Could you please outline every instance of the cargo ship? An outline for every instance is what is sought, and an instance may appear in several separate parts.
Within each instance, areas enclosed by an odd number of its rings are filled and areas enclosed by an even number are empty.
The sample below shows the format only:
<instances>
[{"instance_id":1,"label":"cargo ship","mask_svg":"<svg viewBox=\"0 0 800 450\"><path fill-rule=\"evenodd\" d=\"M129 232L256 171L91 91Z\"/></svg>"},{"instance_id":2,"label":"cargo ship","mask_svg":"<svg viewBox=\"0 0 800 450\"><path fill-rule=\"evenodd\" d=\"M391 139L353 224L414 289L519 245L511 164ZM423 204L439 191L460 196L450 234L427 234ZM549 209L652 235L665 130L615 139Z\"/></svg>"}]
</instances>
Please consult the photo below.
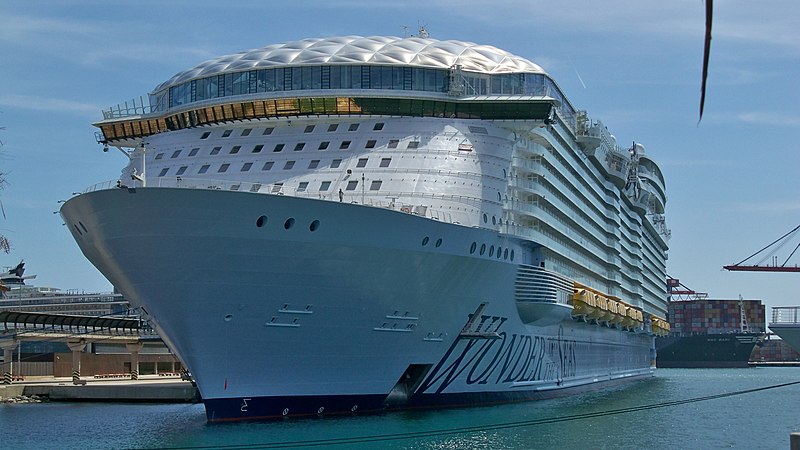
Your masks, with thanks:
<instances>
[{"instance_id":1,"label":"cargo ship","mask_svg":"<svg viewBox=\"0 0 800 450\"><path fill-rule=\"evenodd\" d=\"M679 290L674 288L680 283L676 280L668 280L669 296L667 319L670 325L670 335L656 338L657 350L657 366L664 368L725 368L748 367L753 349L765 339L765 307L760 300L730 299L709 299L707 294L688 290Z\"/></svg>"},{"instance_id":2,"label":"cargo ship","mask_svg":"<svg viewBox=\"0 0 800 450\"><path fill-rule=\"evenodd\" d=\"M665 222L666 187L660 167L640 143L621 146L604 125L573 106L552 78L537 64L495 47L457 40L435 40L422 31L417 37L341 36L285 42L213 59L179 73L155 87L146 104L134 102L104 110L97 141L126 155L120 177L92 186L62 205L62 218L86 257L145 315L194 375L210 422L514 402L564 395L651 377L655 374L655 334L665 333L666 298L663 287L670 232Z\"/></svg>"}]
</instances>

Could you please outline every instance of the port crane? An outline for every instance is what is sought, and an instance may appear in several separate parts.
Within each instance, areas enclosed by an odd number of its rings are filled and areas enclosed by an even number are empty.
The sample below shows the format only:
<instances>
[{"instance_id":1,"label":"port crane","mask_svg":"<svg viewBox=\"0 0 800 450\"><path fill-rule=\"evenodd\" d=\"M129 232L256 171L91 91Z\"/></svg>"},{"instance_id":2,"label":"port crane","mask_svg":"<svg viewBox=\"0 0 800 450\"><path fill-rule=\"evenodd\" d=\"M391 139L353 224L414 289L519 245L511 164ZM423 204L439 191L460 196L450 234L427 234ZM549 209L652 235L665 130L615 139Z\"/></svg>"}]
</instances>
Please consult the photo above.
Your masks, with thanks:
<instances>
[{"instance_id":1,"label":"port crane","mask_svg":"<svg viewBox=\"0 0 800 450\"><path fill-rule=\"evenodd\" d=\"M800 267L796 265L793 266L787 265L789 261L800 248L800 242L798 242L787 258L779 265L779 259L776 253L782 248L793 241L800 229L800 224L798 226L755 253L736 264L723 266L723 269L730 271L769 272L800 272ZM763 252L766 252L762 258L754 263L744 264ZM769 259L769 263L765 264L763 263Z\"/></svg>"}]
</instances>

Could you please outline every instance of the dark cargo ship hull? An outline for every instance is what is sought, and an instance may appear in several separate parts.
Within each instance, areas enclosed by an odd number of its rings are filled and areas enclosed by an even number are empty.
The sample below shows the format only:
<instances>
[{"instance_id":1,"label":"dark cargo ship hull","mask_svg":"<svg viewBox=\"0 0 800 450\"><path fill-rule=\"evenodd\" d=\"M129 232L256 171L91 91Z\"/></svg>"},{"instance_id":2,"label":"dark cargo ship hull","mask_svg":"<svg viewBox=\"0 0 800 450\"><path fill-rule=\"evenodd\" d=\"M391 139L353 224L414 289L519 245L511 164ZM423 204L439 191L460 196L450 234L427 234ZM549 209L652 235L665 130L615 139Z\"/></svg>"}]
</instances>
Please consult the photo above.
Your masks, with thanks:
<instances>
[{"instance_id":1,"label":"dark cargo ship hull","mask_svg":"<svg viewBox=\"0 0 800 450\"><path fill-rule=\"evenodd\" d=\"M680 336L670 336L656 339L657 355L657 367L664 368L731 368L748 367L748 362L753 349L764 338L762 333L737 333L735 334L706 334L678 337Z\"/></svg>"}]
</instances>

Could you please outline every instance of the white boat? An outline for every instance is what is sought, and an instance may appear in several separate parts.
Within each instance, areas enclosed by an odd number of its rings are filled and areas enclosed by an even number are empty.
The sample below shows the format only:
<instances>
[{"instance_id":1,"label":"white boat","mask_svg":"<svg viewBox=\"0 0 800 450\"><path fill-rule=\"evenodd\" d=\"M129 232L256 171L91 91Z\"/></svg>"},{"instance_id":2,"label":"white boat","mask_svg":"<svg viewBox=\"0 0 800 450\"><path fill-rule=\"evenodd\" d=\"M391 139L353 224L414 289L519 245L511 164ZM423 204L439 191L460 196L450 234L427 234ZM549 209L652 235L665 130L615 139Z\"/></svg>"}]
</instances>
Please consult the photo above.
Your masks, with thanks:
<instances>
[{"instance_id":1,"label":"white boat","mask_svg":"<svg viewBox=\"0 0 800 450\"><path fill-rule=\"evenodd\" d=\"M63 204L61 215L85 255L150 321L195 377L211 421L470 405L539 399L653 376L656 367L652 317L664 319L666 307L665 282L669 231L664 223L665 185L660 169L639 144L622 148L604 126L573 107L556 84L538 65L492 46L419 36L410 38L349 36L293 41L217 58L179 73L155 88L146 102L136 101L104 111L98 141L130 158L120 178L93 186Z\"/></svg>"},{"instance_id":2,"label":"white boat","mask_svg":"<svg viewBox=\"0 0 800 450\"><path fill-rule=\"evenodd\" d=\"M776 334L794 349L800 353L800 306L792 306L788 307L773 307L773 315L772 320L769 324L770 330Z\"/></svg>"}]
</instances>

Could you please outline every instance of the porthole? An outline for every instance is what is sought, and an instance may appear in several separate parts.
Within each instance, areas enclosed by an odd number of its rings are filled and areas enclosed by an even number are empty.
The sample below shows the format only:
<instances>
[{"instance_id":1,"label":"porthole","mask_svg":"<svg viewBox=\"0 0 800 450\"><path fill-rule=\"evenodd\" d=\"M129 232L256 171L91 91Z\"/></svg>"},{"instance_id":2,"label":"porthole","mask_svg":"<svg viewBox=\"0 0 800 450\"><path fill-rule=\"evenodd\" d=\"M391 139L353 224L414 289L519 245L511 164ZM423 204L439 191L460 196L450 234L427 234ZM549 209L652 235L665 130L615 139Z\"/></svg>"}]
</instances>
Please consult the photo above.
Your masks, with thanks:
<instances>
[{"instance_id":1,"label":"porthole","mask_svg":"<svg viewBox=\"0 0 800 450\"><path fill-rule=\"evenodd\" d=\"M489 249L488 257L492 257L494 253L494 247L492 244Z\"/></svg>"},{"instance_id":2,"label":"porthole","mask_svg":"<svg viewBox=\"0 0 800 450\"><path fill-rule=\"evenodd\" d=\"M511 250L510 256L510 260L513 261L514 259L514 250Z\"/></svg>"},{"instance_id":3,"label":"porthole","mask_svg":"<svg viewBox=\"0 0 800 450\"><path fill-rule=\"evenodd\" d=\"M263 227L267 222L267 217L263 215L257 219L256 224L257 227Z\"/></svg>"},{"instance_id":4,"label":"porthole","mask_svg":"<svg viewBox=\"0 0 800 450\"><path fill-rule=\"evenodd\" d=\"M484 255L486 249L486 245L484 244L482 244L480 250L480 255Z\"/></svg>"},{"instance_id":5,"label":"porthole","mask_svg":"<svg viewBox=\"0 0 800 450\"><path fill-rule=\"evenodd\" d=\"M229 322L232 320L233 315L232 314L228 314L224 316L224 321Z\"/></svg>"},{"instance_id":6,"label":"porthole","mask_svg":"<svg viewBox=\"0 0 800 450\"><path fill-rule=\"evenodd\" d=\"M289 218L285 221L284 226L284 228L288 230L288 229L292 228L295 222L295 219L293 218Z\"/></svg>"},{"instance_id":7,"label":"porthole","mask_svg":"<svg viewBox=\"0 0 800 450\"><path fill-rule=\"evenodd\" d=\"M477 243L475 242L473 242L470 247L470 254L474 254L474 251L475 253L477 247Z\"/></svg>"},{"instance_id":8,"label":"porthole","mask_svg":"<svg viewBox=\"0 0 800 450\"><path fill-rule=\"evenodd\" d=\"M427 236L423 238L422 242L422 246L426 246L427 245L429 241L429 236L428 238Z\"/></svg>"},{"instance_id":9,"label":"porthole","mask_svg":"<svg viewBox=\"0 0 800 450\"><path fill-rule=\"evenodd\" d=\"M313 221L312 221L309 227L309 230L312 232L316 231L319 227L320 223L319 220L315 220Z\"/></svg>"},{"instance_id":10,"label":"porthole","mask_svg":"<svg viewBox=\"0 0 800 450\"><path fill-rule=\"evenodd\" d=\"M435 247L439 248L442 244L442 238L440 238L436 240Z\"/></svg>"},{"instance_id":11,"label":"porthole","mask_svg":"<svg viewBox=\"0 0 800 450\"><path fill-rule=\"evenodd\" d=\"M500 259L502 255L502 248L498 246L497 253L497 258Z\"/></svg>"},{"instance_id":12,"label":"porthole","mask_svg":"<svg viewBox=\"0 0 800 450\"><path fill-rule=\"evenodd\" d=\"M505 249L504 252L504 259L508 260L509 253L508 249Z\"/></svg>"},{"instance_id":13,"label":"porthole","mask_svg":"<svg viewBox=\"0 0 800 450\"><path fill-rule=\"evenodd\" d=\"M497 224L496 217L494 216L493 215L492 220L493 225L496 225Z\"/></svg>"},{"instance_id":14,"label":"porthole","mask_svg":"<svg viewBox=\"0 0 800 450\"><path fill-rule=\"evenodd\" d=\"M488 223L488 218L487 214L484 213L483 216L483 221L484 223Z\"/></svg>"}]
</instances>

